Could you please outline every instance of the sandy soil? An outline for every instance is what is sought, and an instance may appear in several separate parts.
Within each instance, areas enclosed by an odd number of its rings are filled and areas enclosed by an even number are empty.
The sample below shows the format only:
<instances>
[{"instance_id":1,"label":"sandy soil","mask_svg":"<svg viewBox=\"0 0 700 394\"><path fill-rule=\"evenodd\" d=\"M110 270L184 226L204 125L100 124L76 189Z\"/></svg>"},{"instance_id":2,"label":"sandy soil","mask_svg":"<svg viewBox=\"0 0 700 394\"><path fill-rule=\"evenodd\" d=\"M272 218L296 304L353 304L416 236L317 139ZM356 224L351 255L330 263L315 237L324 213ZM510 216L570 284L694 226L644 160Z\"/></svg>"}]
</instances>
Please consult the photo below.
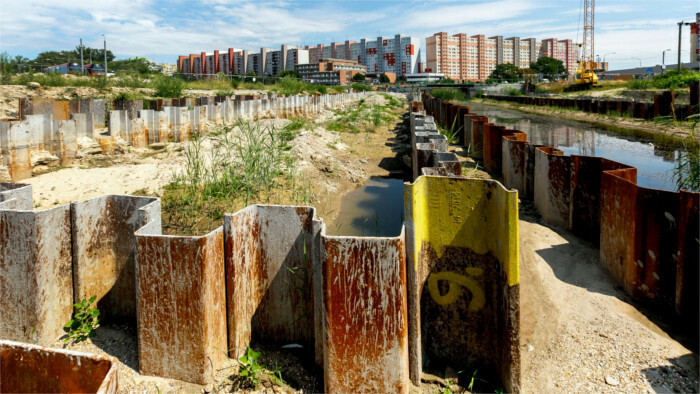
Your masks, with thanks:
<instances>
[{"instance_id":1,"label":"sandy soil","mask_svg":"<svg viewBox=\"0 0 700 394\"><path fill-rule=\"evenodd\" d=\"M698 392L698 356L673 339L640 311L618 287L599 264L599 250L564 231L541 224L534 210L525 203L521 210L520 228L521 306L521 344L523 392Z\"/></svg>"},{"instance_id":2,"label":"sandy soil","mask_svg":"<svg viewBox=\"0 0 700 394\"><path fill-rule=\"evenodd\" d=\"M615 131L626 130L634 134L641 134L648 137L661 136L678 139L689 138L692 132L695 140L700 140L700 136L690 123L669 125L670 124L661 124L646 120L640 119L620 117L554 108L536 106L490 100L483 100L475 99L475 101L487 103L490 105L513 109L523 112L547 116L551 116L571 120L580 121L593 124L597 126Z\"/></svg>"}]
</instances>

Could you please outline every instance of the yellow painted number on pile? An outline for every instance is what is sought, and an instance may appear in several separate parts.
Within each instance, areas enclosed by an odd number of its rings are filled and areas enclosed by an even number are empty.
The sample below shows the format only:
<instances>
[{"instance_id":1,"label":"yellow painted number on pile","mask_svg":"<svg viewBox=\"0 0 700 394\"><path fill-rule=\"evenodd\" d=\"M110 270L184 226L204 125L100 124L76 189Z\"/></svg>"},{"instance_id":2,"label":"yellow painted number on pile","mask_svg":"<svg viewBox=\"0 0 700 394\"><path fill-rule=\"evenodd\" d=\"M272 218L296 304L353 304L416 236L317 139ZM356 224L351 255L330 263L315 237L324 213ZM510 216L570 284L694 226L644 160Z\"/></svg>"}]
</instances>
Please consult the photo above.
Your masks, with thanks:
<instances>
[{"instance_id":1,"label":"yellow painted number on pile","mask_svg":"<svg viewBox=\"0 0 700 394\"><path fill-rule=\"evenodd\" d=\"M467 275L463 275L453 272L448 271L430 274L428 281L428 289L430 294L434 301L440 305L445 306L452 304L462 295L463 287L469 290L472 294L472 298L467 311L475 312L481 309L485 303L485 296L484 291L479 284L473 277L478 277L483 273L483 269L471 267L466 269ZM437 285L440 280L446 280L450 284L446 294L441 295Z\"/></svg>"}]
</instances>

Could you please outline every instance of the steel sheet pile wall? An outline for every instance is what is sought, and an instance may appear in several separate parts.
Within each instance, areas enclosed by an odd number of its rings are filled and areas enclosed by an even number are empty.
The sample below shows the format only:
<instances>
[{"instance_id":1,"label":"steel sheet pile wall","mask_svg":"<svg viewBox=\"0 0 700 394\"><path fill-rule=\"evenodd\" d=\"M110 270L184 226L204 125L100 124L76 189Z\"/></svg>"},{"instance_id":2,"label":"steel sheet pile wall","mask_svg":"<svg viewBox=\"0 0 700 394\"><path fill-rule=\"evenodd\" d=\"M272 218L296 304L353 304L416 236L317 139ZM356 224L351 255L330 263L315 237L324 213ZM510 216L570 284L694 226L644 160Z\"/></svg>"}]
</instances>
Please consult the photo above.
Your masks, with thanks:
<instances>
[{"instance_id":1,"label":"steel sheet pile wall","mask_svg":"<svg viewBox=\"0 0 700 394\"><path fill-rule=\"evenodd\" d=\"M117 318L136 321L135 250L135 231L152 221L160 221L160 209L157 199L122 195L110 195L71 204L71 217L73 272L73 291L75 300L87 299L93 296L97 296L97 304L101 312L101 321Z\"/></svg>"},{"instance_id":2,"label":"steel sheet pile wall","mask_svg":"<svg viewBox=\"0 0 700 394\"><path fill-rule=\"evenodd\" d=\"M78 140L85 137L97 140L106 155L114 152L115 138L121 138L136 148L143 148L152 143L173 141L180 142L187 141L191 133L204 133L209 124L216 126L232 123L239 119L288 118L343 106L367 96L368 92L354 92L330 95L298 96L280 97L271 94L261 97L249 96L246 100L227 97L209 97L155 100L148 105L151 109L145 109L142 100L116 100L107 103L103 100L92 100L60 101L38 98L20 99L20 120L0 121L0 170L9 172L10 180L17 181L32 176L32 170L37 164L33 159L38 152L45 151L56 156L62 165L68 165L75 159L78 149ZM102 129L106 123L109 127L106 133ZM109 117L105 124L105 113ZM107 113L105 107L111 108Z\"/></svg>"},{"instance_id":3,"label":"steel sheet pile wall","mask_svg":"<svg viewBox=\"0 0 700 394\"><path fill-rule=\"evenodd\" d=\"M324 379L326 392L339 393L358 392L409 393L408 324L406 290L406 268L404 231L398 237L384 238L335 237L325 235L325 228L322 240L323 265L323 311L322 320L324 324Z\"/></svg>"},{"instance_id":4,"label":"steel sheet pile wall","mask_svg":"<svg viewBox=\"0 0 700 394\"><path fill-rule=\"evenodd\" d=\"M412 168L413 180L422 175L461 175L461 165L457 156L453 153L447 152L448 142L446 137L438 132L432 116L425 117L423 113L417 112L411 112L410 116L412 152Z\"/></svg>"},{"instance_id":5,"label":"steel sheet pile wall","mask_svg":"<svg viewBox=\"0 0 700 394\"><path fill-rule=\"evenodd\" d=\"M226 314L223 233L222 227L201 237L160 235L160 226L150 225L136 232L137 247L136 268L136 293L138 313L138 332L139 366L141 373L177 379L202 384L211 383L214 373L224 366L226 359Z\"/></svg>"},{"instance_id":6,"label":"steel sheet pile wall","mask_svg":"<svg viewBox=\"0 0 700 394\"><path fill-rule=\"evenodd\" d=\"M0 310L4 311L0 319L0 338L20 341L46 343L53 341L64 333L63 325L71 319L73 298L72 289L70 212L70 205L65 205L41 211L32 211L31 185L23 185L0 183L0 190L2 198L0 202Z\"/></svg>"},{"instance_id":7,"label":"steel sheet pile wall","mask_svg":"<svg viewBox=\"0 0 700 394\"><path fill-rule=\"evenodd\" d=\"M47 393L51 392L72 393L91 393L109 394L118 392L118 362L114 357L94 355L60 349L49 349L34 345L8 341L0 341L0 393Z\"/></svg>"},{"instance_id":8,"label":"steel sheet pile wall","mask_svg":"<svg viewBox=\"0 0 700 394\"><path fill-rule=\"evenodd\" d=\"M313 282L319 263L319 235L322 222L315 218L315 209L306 207L270 206L251 206L231 215L226 215L224 225L226 253L229 347L232 357L240 357L248 347L252 339L284 344L299 343L308 348L315 348L315 331L321 327L316 327ZM321 361L320 345L317 349L317 361Z\"/></svg>"},{"instance_id":9,"label":"steel sheet pile wall","mask_svg":"<svg viewBox=\"0 0 700 394\"><path fill-rule=\"evenodd\" d=\"M427 167L432 162L420 159L420 154L426 150L419 139L427 132L435 132L433 117L420 112L411 112L411 133L414 153L413 174L442 175L414 177L414 184L406 184L404 195L408 262L407 266L410 376L414 383L419 384L423 364L422 357L427 356L433 364L446 363L453 366L485 368L497 372L507 391L520 392L518 225L518 200L516 191L507 191L499 182L465 178L446 170L447 166ZM445 105L440 111L447 122L457 124L456 117L462 117L465 128L463 144L470 145L475 124L483 125L486 119L472 116L467 108ZM425 100L423 106L437 111L444 106L434 100ZM434 158L441 154L428 150ZM460 162L455 155L456 166Z\"/></svg>"},{"instance_id":10,"label":"steel sheet pile wall","mask_svg":"<svg viewBox=\"0 0 700 394\"><path fill-rule=\"evenodd\" d=\"M622 116L628 116L636 118L651 119L661 116L675 115L678 120L685 120L690 116L697 113L697 107L691 101L690 105L675 104L675 92L667 91L660 94L655 95L653 103L638 102L623 100L615 100L596 98L578 98L574 99L549 97L515 96L495 95L487 94L485 98L501 101L513 102L520 104L566 108L574 108L580 111L603 114L613 113Z\"/></svg>"},{"instance_id":11,"label":"steel sheet pile wall","mask_svg":"<svg viewBox=\"0 0 700 394\"><path fill-rule=\"evenodd\" d=\"M423 354L436 363L445 362L451 365L470 365L496 371L508 392L520 392L519 320L518 223L517 192L507 190L497 182L473 179L425 176L417 179L414 184L407 184L405 191L405 212L407 232L409 331L411 378L415 383L419 383Z\"/></svg>"},{"instance_id":12,"label":"steel sheet pile wall","mask_svg":"<svg viewBox=\"0 0 700 394\"><path fill-rule=\"evenodd\" d=\"M132 196L108 196L83 202L78 202L40 211L32 211L31 185L0 183L0 300L0 308L12 312L0 318L0 336L5 339L49 343L64 334L63 325L70 320L73 303L97 295L96 303L106 317L124 317L135 318L133 231L149 220L160 220L160 208L158 199Z\"/></svg>"},{"instance_id":13,"label":"steel sheet pile wall","mask_svg":"<svg viewBox=\"0 0 700 394\"><path fill-rule=\"evenodd\" d=\"M531 197L545 222L562 226L579 236L600 246L600 262L623 287L635 298L648 301L666 311L676 310L675 317L691 323L682 325L692 331L698 328L698 301L700 294L698 283L698 252L700 239L697 213L700 205L700 194L691 192L672 192L641 187L636 184L636 168L604 158L577 155L565 156L555 147L530 145L514 130L512 136L500 129L478 119L475 114L465 115L465 125L471 120L471 126L465 126L466 142L471 133L473 147L482 143L484 162L502 162L501 172L495 165L487 166L503 177L505 186L517 189L523 197ZM423 105L435 114L447 112L450 107L440 100L424 95ZM582 105L587 110L605 110L612 108L610 103L602 104L588 100L579 100L576 105ZM661 101L673 99L666 94Z\"/></svg>"}]
</instances>

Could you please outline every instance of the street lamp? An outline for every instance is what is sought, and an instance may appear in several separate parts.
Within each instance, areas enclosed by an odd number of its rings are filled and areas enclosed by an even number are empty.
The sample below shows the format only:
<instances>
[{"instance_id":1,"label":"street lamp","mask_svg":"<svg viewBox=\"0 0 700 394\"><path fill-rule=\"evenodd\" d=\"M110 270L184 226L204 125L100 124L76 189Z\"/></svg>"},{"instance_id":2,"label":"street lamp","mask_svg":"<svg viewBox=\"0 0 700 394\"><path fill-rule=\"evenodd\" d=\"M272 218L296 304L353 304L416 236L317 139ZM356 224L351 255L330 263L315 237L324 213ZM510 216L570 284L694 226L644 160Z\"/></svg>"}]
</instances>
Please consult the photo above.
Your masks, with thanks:
<instances>
[{"instance_id":1,"label":"street lamp","mask_svg":"<svg viewBox=\"0 0 700 394\"><path fill-rule=\"evenodd\" d=\"M607 55L612 55L616 54L616 52L612 52L610 53L604 54L603 59L603 63L605 63L605 59Z\"/></svg>"},{"instance_id":2,"label":"street lamp","mask_svg":"<svg viewBox=\"0 0 700 394\"><path fill-rule=\"evenodd\" d=\"M662 52L662 74L665 70L665 54L667 51L671 51L671 49L667 49Z\"/></svg>"},{"instance_id":3,"label":"street lamp","mask_svg":"<svg viewBox=\"0 0 700 394\"><path fill-rule=\"evenodd\" d=\"M631 59L637 59L639 62L639 67L641 68L642 66L641 59L637 57L631 57Z\"/></svg>"}]
</instances>

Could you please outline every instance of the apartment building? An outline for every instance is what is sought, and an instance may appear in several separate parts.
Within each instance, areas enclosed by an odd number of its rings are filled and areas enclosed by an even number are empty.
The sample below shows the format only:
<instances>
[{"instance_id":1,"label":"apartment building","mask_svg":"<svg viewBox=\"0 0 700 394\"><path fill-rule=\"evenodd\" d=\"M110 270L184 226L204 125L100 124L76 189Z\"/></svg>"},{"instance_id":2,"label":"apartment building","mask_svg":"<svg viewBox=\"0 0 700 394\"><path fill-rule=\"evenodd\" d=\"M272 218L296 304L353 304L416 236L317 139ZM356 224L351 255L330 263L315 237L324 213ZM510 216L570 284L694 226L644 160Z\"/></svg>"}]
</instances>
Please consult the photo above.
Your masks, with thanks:
<instances>
[{"instance_id":1,"label":"apartment building","mask_svg":"<svg viewBox=\"0 0 700 394\"><path fill-rule=\"evenodd\" d=\"M542 40L541 52L540 56L551 57L562 61L569 74L575 74L578 66L577 62L578 58L578 46L569 39L565 40L558 40L555 38Z\"/></svg>"},{"instance_id":2,"label":"apartment building","mask_svg":"<svg viewBox=\"0 0 700 394\"><path fill-rule=\"evenodd\" d=\"M217 51L186 56L179 56L177 65L180 72L196 77L202 77L219 72L235 74L245 74L252 71L261 76L274 76L285 70L292 70L296 64L317 64L323 59L332 59L356 61L358 64L366 66L366 71L372 73L393 73L398 76L422 72L420 42L418 38L398 34L390 37L378 37L374 39L363 39L357 42L348 40L343 43L320 44L301 48L285 45L281 46L280 50L261 48L260 52L251 52L230 48L226 51Z\"/></svg>"},{"instance_id":3,"label":"apartment building","mask_svg":"<svg viewBox=\"0 0 700 394\"><path fill-rule=\"evenodd\" d=\"M578 48L571 40L559 40L552 38L539 42L533 38L505 37L501 36L486 37L482 35L469 36L463 33L450 36L445 31L426 38L426 66L424 71L441 73L452 79L462 81L485 81L498 64L510 63L519 68L528 68L531 62L535 62L540 56L548 56L561 60L570 74L575 73L577 68Z\"/></svg>"},{"instance_id":4,"label":"apartment building","mask_svg":"<svg viewBox=\"0 0 700 394\"><path fill-rule=\"evenodd\" d=\"M355 61L342 59L327 58L321 58L317 63L303 64L296 65L295 70L299 72L302 76L303 81L316 84L333 85L347 85L352 83L352 77L359 73L366 74L366 66L360 65Z\"/></svg>"}]
</instances>

